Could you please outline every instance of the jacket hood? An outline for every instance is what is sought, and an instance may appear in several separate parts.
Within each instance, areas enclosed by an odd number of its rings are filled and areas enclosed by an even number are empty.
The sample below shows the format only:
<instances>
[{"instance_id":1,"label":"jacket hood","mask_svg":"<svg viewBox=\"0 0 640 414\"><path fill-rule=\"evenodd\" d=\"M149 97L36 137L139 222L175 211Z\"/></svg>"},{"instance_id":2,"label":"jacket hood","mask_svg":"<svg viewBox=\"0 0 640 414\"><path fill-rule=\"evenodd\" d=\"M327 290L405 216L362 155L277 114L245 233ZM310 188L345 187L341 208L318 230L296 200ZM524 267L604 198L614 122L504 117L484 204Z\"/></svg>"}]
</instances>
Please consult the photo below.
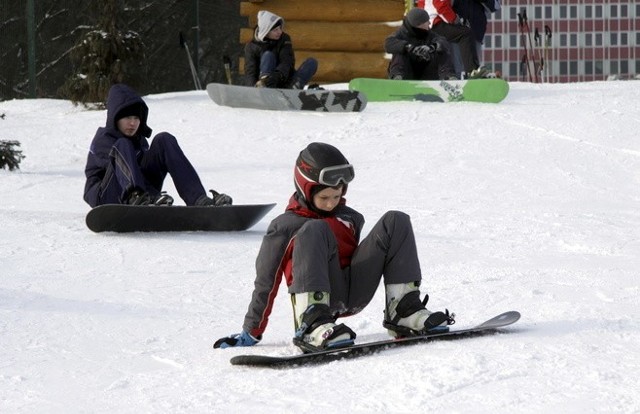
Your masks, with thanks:
<instances>
[{"instance_id":1,"label":"jacket hood","mask_svg":"<svg viewBox=\"0 0 640 414\"><path fill-rule=\"evenodd\" d=\"M284 29L284 19L277 15L268 11L262 10L264 11L259 11L257 15L258 23L255 33L256 39L260 41L264 41L267 34L280 22Z\"/></svg>"},{"instance_id":2,"label":"jacket hood","mask_svg":"<svg viewBox=\"0 0 640 414\"><path fill-rule=\"evenodd\" d=\"M148 107L141 97L131 88L124 84L114 84L110 89L107 100L107 114L106 129L117 129L117 120L123 116L117 116L122 113L127 113L131 112L132 107L135 107L135 112L139 114L140 124L137 134L147 138L151 136L152 130L147 124L148 114Z\"/></svg>"}]
</instances>

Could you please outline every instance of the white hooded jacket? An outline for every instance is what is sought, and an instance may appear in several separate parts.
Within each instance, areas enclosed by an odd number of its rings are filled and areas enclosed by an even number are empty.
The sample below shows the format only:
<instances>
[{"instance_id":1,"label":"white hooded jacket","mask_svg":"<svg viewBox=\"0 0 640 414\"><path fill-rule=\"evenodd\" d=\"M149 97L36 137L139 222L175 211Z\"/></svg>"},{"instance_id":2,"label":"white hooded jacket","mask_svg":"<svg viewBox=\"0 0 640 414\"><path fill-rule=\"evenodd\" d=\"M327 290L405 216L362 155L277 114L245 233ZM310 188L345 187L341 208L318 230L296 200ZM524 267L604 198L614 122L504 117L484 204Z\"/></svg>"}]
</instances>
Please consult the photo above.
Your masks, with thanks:
<instances>
[{"instance_id":1,"label":"white hooded jacket","mask_svg":"<svg viewBox=\"0 0 640 414\"><path fill-rule=\"evenodd\" d=\"M263 10L258 12L257 16L258 20L257 30L256 28L255 35L256 39L263 42L266 36L276 25L280 21L282 24L283 29L284 27L284 22L283 18L275 14L268 11Z\"/></svg>"}]
</instances>

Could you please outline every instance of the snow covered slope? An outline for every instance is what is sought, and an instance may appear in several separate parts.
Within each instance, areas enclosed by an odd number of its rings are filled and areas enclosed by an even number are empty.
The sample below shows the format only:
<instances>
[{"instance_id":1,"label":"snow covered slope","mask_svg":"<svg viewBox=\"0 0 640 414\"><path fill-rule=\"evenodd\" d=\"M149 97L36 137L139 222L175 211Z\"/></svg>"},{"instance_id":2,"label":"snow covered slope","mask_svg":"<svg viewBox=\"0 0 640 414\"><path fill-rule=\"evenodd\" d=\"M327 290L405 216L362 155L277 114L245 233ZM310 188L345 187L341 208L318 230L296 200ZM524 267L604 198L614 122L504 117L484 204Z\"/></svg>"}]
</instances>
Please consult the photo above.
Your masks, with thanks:
<instances>
[{"instance_id":1,"label":"snow covered slope","mask_svg":"<svg viewBox=\"0 0 640 414\"><path fill-rule=\"evenodd\" d=\"M363 113L335 114L274 112L217 107L203 91L146 96L150 111L149 124L156 133L166 129L176 135L207 186L232 195L236 203L279 203L264 221L243 233L93 234L83 224L88 207L82 200L85 155L96 128L105 122L105 113L86 111L59 100L0 101L0 139L21 141L25 157L19 172L0 171L0 413L71 413L352 412L356 413L477 412L484 413L595 412L640 412L640 327L640 82L623 82L551 85L512 84L510 94L502 104L370 103ZM504 334L393 350L367 358L281 372L232 367L227 360L240 353L284 355L299 352L291 343L293 324L287 290L281 289L265 338L256 348L211 350L214 339L239 331L253 286L254 260L268 221L283 210L293 189L292 170L297 153L313 140L337 145L357 169L347 196L349 203L368 217L365 233L385 210L400 208L412 216L431 308L455 310L460 328L504 311L519 310L523 318ZM383 293L380 289L368 309L344 321L365 341L387 338L382 325ZM167 190L177 195L169 180Z\"/></svg>"}]
</instances>

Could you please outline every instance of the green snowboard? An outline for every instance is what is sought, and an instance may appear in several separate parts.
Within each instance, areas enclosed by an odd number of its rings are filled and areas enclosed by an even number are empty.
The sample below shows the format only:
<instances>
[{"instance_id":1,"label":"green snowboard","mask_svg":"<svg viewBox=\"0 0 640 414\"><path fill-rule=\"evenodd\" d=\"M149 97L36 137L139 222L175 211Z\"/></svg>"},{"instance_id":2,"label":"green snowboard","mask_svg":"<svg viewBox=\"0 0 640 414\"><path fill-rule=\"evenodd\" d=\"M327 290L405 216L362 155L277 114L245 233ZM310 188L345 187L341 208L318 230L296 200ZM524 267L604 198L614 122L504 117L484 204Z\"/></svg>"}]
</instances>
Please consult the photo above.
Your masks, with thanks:
<instances>
[{"instance_id":1,"label":"green snowboard","mask_svg":"<svg viewBox=\"0 0 640 414\"><path fill-rule=\"evenodd\" d=\"M508 95L509 85L505 80L497 78L444 81L391 80L387 79L357 78L350 81L348 89L365 93L369 102L396 101L456 102L461 101L466 101L488 103L499 103Z\"/></svg>"}]
</instances>

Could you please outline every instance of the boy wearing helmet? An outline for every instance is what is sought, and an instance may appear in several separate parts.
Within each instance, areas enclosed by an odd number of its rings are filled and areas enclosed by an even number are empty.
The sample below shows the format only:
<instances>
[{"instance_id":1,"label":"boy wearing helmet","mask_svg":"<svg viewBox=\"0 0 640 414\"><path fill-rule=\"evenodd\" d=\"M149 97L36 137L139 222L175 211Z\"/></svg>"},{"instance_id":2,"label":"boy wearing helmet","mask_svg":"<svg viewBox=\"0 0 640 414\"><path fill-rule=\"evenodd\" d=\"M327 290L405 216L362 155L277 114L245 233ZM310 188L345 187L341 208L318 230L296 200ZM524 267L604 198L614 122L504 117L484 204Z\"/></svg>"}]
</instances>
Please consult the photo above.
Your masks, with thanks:
<instances>
[{"instance_id":1,"label":"boy wearing helmet","mask_svg":"<svg viewBox=\"0 0 640 414\"><path fill-rule=\"evenodd\" d=\"M291 197L285 212L272 221L263 240L256 262L256 275L254 291L244 320L242 332L215 341L214 348L222 348L254 345L262 339L281 279L285 277L293 305L295 328L293 342L306 352L351 345L357 335L346 325L336 323L336 319L358 313L371 301L382 277L385 283L386 303L383 325L395 336L409 336L448 330L447 324L451 322L448 313L428 311L420 300L419 288L421 275L412 227L408 215L397 211L387 212L376 224L368 235L359 243L365 217L346 205L345 195L348 185L355 176L353 167L338 149L326 143L311 143L299 154L294 171L295 192Z\"/></svg>"}]
</instances>

